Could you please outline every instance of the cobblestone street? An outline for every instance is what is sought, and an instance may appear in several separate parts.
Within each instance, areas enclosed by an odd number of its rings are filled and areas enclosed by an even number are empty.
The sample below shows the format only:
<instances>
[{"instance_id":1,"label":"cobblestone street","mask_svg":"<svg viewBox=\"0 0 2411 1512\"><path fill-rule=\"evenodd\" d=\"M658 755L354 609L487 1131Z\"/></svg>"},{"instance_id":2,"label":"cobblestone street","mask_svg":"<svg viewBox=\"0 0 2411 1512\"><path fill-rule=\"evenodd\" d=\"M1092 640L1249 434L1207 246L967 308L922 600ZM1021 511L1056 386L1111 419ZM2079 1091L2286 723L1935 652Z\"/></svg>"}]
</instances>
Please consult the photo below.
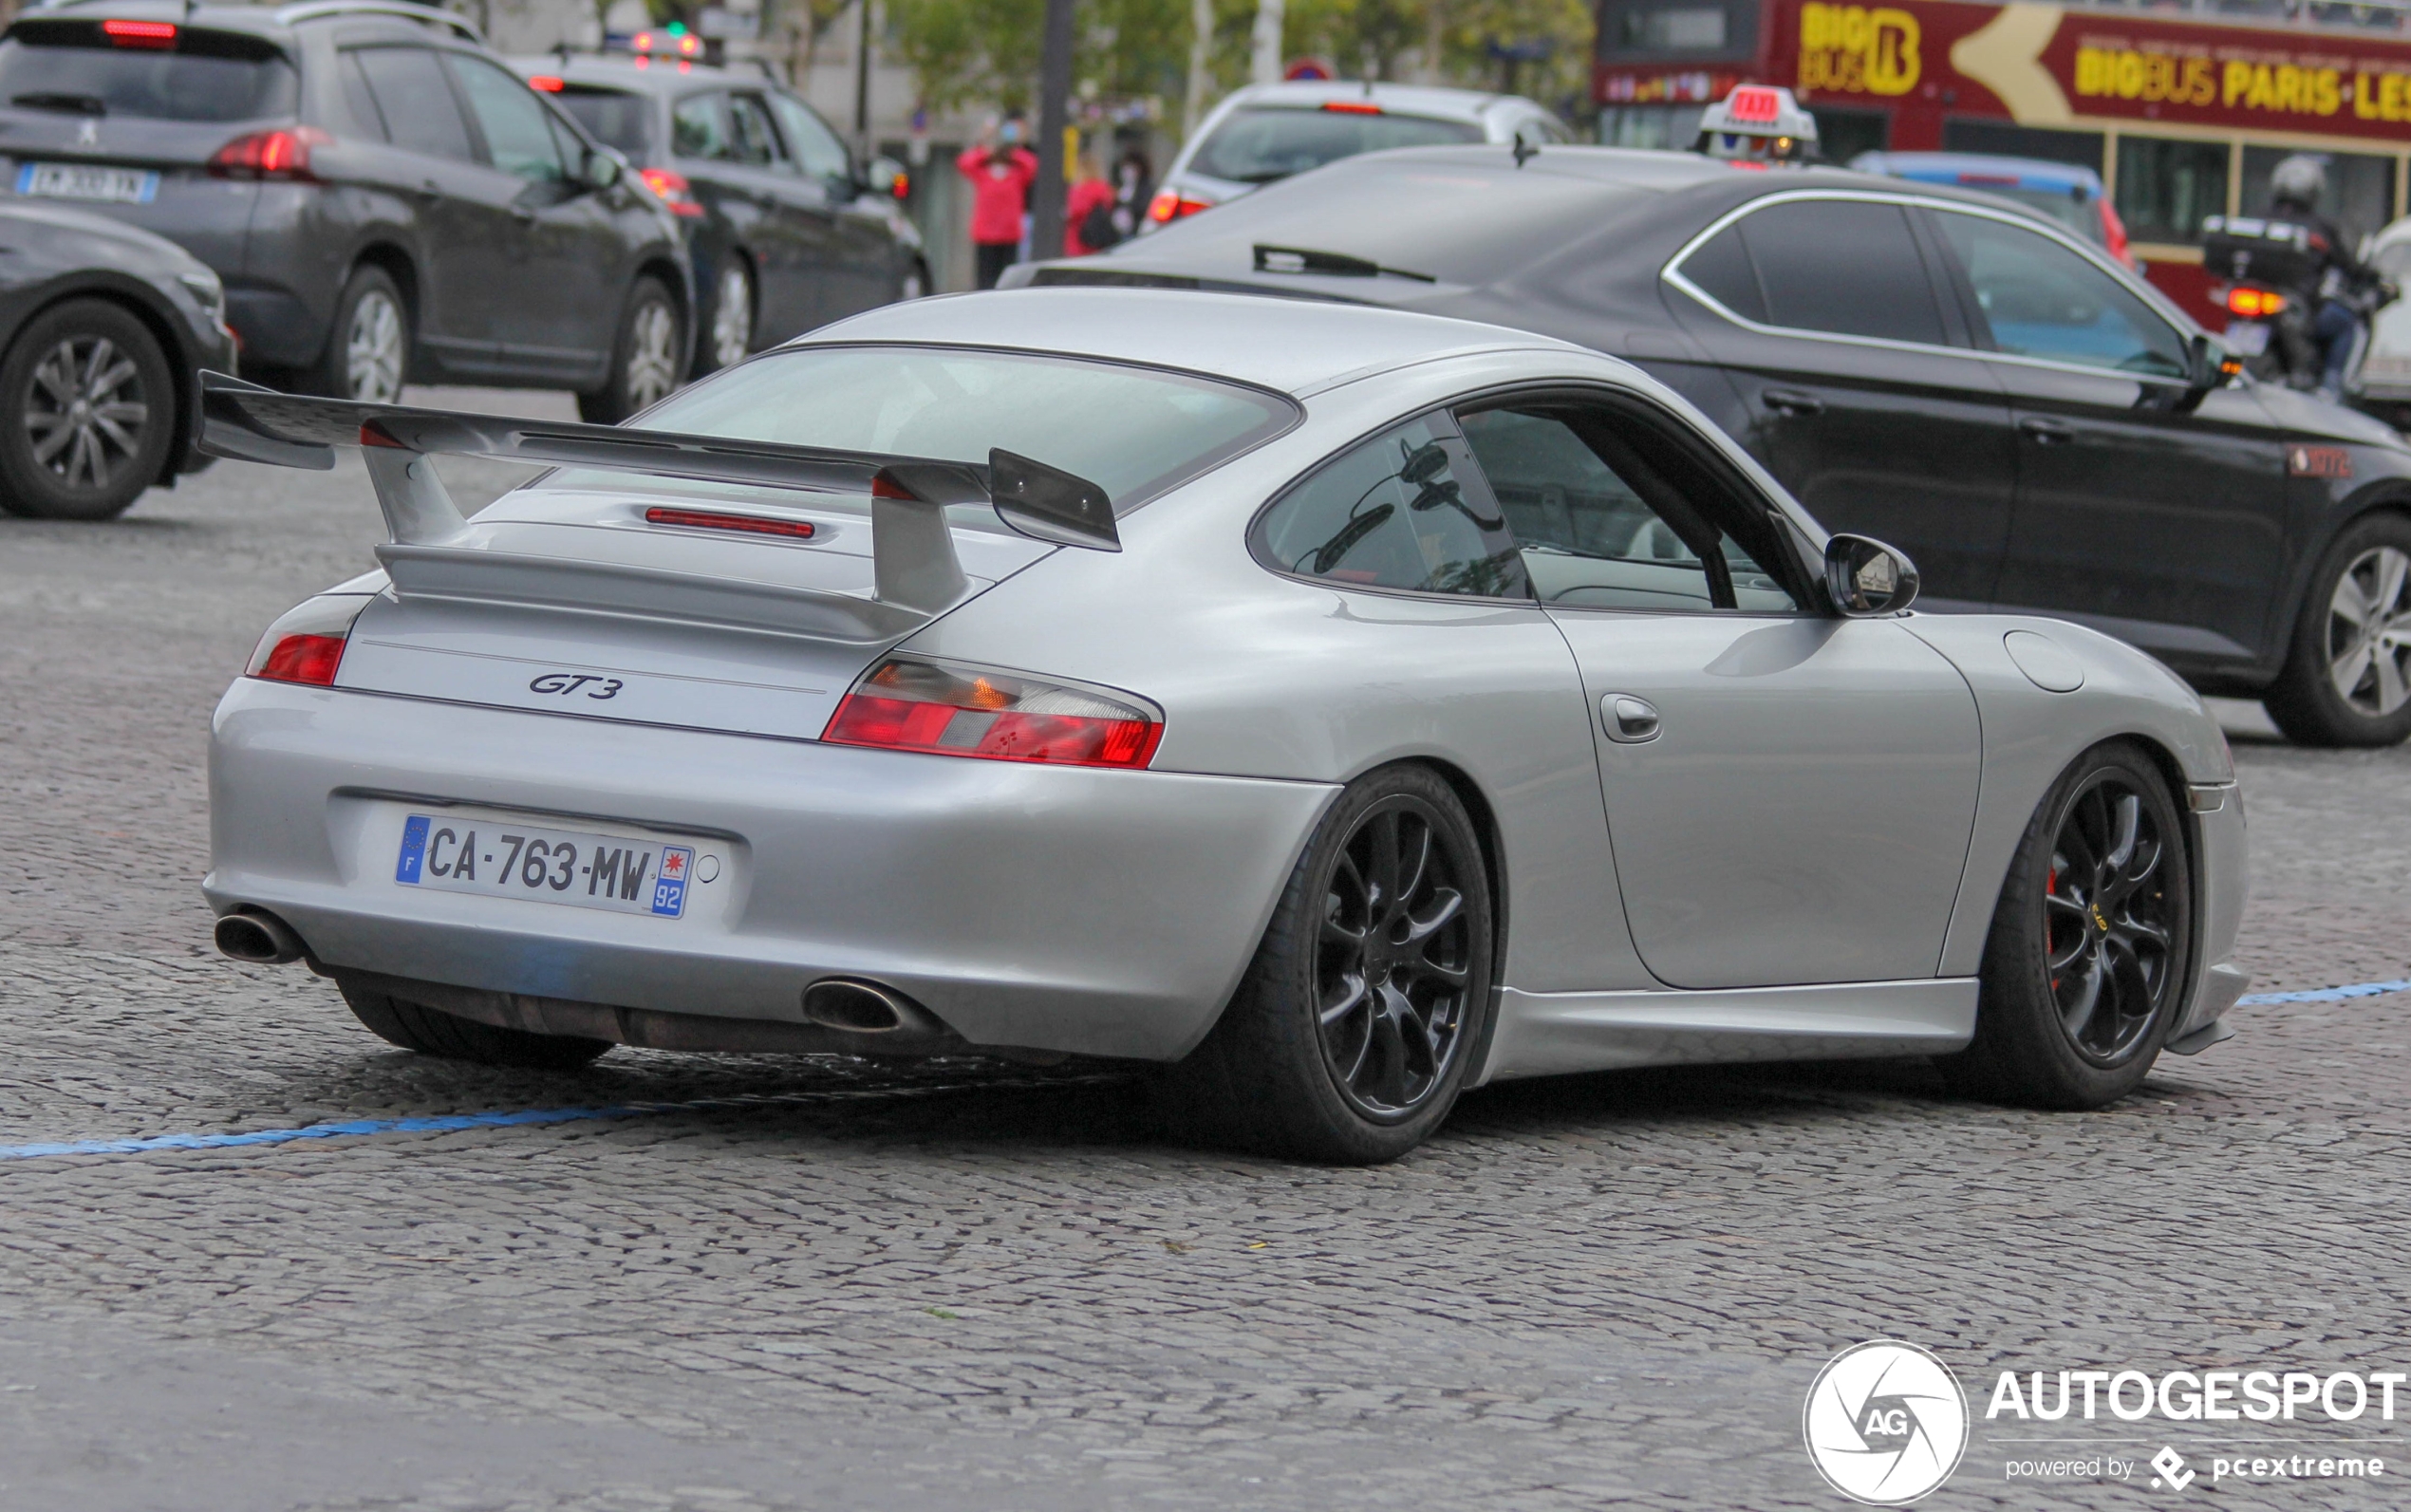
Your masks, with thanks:
<instances>
[{"instance_id":1,"label":"cobblestone street","mask_svg":"<svg viewBox=\"0 0 2411 1512\"><path fill-rule=\"evenodd\" d=\"M2388 1462L2382 1479L2217 1487L2230 1505L2411 1503L2411 1393L2391 1421L2193 1424L1986 1422L1982 1409L1999 1370L2410 1370L2411 994L2245 1007L2236 1038L2192 1059L2165 1057L2140 1095L2099 1114L2036 1114L1952 1100L1923 1062L1624 1073L1501 1085L1471 1094L1430 1146L1391 1167L1341 1171L1195 1152L1158 1140L1130 1082L1091 1070L615 1053L577 1074L495 1072L411 1055L374 1039L304 967L239 967L210 948L204 745L210 710L269 621L312 590L369 568L380 523L356 457L328 476L223 463L107 526L0 523L0 1146L580 1107L613 1117L227 1148L0 1161L0 1512L836 1508L1842 1506L1801 1448L1803 1396L1837 1349L1881 1336L1932 1348L1957 1372L1977 1416L1964 1465L1924 1506L2143 1506L2172 1500L2144 1483L2007 1481L2004 1462L2044 1449L2146 1461L2166 1443L2198 1464L2221 1446L2351 1444ZM2242 960L2259 994L2411 978L2411 751L2317 753L2280 744L2252 705L2228 705L2254 850ZM447 460L465 505L521 475Z\"/></svg>"}]
</instances>

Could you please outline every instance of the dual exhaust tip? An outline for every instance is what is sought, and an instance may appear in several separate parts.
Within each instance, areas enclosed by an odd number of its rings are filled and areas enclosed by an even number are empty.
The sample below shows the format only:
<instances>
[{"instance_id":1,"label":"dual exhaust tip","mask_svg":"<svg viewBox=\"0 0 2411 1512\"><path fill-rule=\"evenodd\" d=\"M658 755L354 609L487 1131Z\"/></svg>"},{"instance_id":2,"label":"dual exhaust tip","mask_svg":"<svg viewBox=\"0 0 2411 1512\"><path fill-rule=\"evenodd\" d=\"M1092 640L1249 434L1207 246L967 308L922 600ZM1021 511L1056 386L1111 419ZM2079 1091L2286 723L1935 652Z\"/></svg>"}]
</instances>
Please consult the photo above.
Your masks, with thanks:
<instances>
[{"instance_id":1,"label":"dual exhaust tip","mask_svg":"<svg viewBox=\"0 0 2411 1512\"><path fill-rule=\"evenodd\" d=\"M303 959L308 952L299 936L284 921L263 911L244 910L223 916L216 921L214 930L215 943L221 953L234 960L254 964L283 964Z\"/></svg>"}]
</instances>

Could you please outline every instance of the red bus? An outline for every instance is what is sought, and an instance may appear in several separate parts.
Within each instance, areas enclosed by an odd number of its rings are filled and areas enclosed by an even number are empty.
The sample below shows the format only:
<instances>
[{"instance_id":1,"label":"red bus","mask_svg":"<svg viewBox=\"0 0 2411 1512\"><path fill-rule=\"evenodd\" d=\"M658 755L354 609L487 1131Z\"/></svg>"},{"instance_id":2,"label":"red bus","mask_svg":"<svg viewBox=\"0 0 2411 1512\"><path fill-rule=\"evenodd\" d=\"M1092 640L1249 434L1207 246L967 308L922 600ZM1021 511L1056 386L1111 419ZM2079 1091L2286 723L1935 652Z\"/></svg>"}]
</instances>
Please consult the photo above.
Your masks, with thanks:
<instances>
[{"instance_id":1,"label":"red bus","mask_svg":"<svg viewBox=\"0 0 2411 1512\"><path fill-rule=\"evenodd\" d=\"M1810 0L1600 0L1594 94L1599 108L1599 140L1615 146L1689 146L1701 108L1744 81L1789 85L1817 118L1823 155L1841 162L1864 150L1985 152L2083 164L2098 172L2151 278L2214 330L2224 327L2200 263L2199 228L2206 215L2263 213L2271 168L2289 154L2309 151L2327 158L2329 191L2325 209L2350 236L2371 233L2403 213L2411 129L2411 20L2400 7L2285 0L2175 0L2154 7L1910 0L1866 5Z\"/></svg>"}]
</instances>

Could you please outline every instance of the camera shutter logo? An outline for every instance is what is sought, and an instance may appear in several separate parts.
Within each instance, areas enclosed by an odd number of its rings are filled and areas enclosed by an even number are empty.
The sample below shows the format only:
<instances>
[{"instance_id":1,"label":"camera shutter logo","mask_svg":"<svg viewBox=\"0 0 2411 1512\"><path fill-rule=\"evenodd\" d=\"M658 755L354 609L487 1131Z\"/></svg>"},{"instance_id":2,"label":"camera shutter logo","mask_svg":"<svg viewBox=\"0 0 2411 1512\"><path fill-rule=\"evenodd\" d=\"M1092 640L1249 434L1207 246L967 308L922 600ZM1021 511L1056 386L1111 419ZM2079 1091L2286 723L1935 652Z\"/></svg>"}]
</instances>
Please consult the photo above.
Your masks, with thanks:
<instances>
[{"instance_id":1,"label":"camera shutter logo","mask_svg":"<svg viewBox=\"0 0 2411 1512\"><path fill-rule=\"evenodd\" d=\"M1823 1368L1811 1387L1804 1413L1804 1438L1809 1457L1827 1483L1843 1495L1865 1504L1891 1506L1913 1503L1942 1485L1955 1470L1968 1444L1970 1414L1965 1395L1951 1370L1928 1350L1897 1340L1875 1340L1843 1351Z\"/></svg>"}]
</instances>

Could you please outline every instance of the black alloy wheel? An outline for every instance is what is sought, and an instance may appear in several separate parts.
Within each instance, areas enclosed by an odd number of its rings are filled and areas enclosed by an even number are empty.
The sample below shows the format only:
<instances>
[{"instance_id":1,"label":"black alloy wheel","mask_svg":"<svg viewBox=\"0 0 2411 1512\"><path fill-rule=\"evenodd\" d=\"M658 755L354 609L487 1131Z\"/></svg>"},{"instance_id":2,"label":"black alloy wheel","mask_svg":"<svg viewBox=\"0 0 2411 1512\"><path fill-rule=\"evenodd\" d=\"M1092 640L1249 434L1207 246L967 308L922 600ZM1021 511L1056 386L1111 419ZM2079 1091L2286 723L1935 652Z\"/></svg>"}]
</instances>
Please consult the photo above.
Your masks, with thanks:
<instances>
[{"instance_id":1,"label":"black alloy wheel","mask_svg":"<svg viewBox=\"0 0 2411 1512\"><path fill-rule=\"evenodd\" d=\"M1356 778L1335 801L1294 868L1246 977L1205 1041L1157 1080L1157 1104L1176 1134L1210 1143L1336 1164L1370 1164L1399 1158L1423 1141L1446 1119L1484 1047L1490 1019L1496 942L1491 884L1480 835L1456 792L1434 770L1401 762Z\"/></svg>"},{"instance_id":2,"label":"black alloy wheel","mask_svg":"<svg viewBox=\"0 0 2411 1512\"><path fill-rule=\"evenodd\" d=\"M33 318L0 358L0 501L12 513L41 518L97 521L119 515L163 476L176 421L176 393L166 360L151 329L126 308L105 299L69 299Z\"/></svg>"},{"instance_id":3,"label":"black alloy wheel","mask_svg":"<svg viewBox=\"0 0 2411 1512\"><path fill-rule=\"evenodd\" d=\"M1953 1088L1987 1098L2036 1107L2088 1110L2111 1103L2140 1086L2185 1009L2193 961L2193 866L2190 837L2166 778L2141 749L2115 740L2088 751L2065 771L2039 805L2003 883L1982 962L1976 1030L1969 1048L1937 1062Z\"/></svg>"}]
</instances>

